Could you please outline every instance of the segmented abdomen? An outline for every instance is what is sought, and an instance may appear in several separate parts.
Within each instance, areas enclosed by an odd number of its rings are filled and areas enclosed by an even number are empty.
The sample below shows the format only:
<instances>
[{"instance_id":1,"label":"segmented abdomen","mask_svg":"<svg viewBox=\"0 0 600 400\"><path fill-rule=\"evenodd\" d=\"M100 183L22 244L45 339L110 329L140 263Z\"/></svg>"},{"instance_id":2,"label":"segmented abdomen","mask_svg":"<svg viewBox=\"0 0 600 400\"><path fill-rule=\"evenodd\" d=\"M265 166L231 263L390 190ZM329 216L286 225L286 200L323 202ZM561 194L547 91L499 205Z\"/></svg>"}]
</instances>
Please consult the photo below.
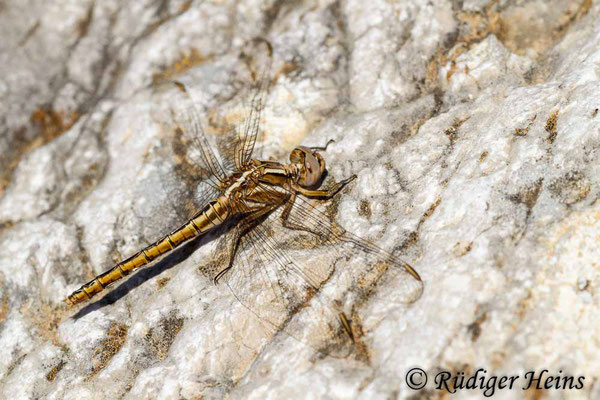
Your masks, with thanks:
<instances>
[{"instance_id":1,"label":"segmented abdomen","mask_svg":"<svg viewBox=\"0 0 600 400\"><path fill-rule=\"evenodd\" d=\"M71 306L90 299L109 285L127 275L132 271L145 265L193 238L203 234L210 229L223 223L230 213L227 198L222 196L216 200L211 202L194 217L179 228L125 260L119 263L109 270L99 275L68 296L66 300L67 304Z\"/></svg>"}]
</instances>

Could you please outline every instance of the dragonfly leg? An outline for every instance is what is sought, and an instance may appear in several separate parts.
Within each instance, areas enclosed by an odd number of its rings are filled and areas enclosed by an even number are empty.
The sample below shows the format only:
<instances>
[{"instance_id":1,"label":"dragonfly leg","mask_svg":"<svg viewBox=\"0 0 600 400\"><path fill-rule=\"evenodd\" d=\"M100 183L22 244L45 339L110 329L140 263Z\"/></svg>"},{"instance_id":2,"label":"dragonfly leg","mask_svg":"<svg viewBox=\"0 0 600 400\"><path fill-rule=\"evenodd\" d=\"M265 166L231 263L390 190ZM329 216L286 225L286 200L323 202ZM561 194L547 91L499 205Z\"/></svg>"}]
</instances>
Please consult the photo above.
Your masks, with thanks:
<instances>
[{"instance_id":1,"label":"dragonfly leg","mask_svg":"<svg viewBox=\"0 0 600 400\"><path fill-rule=\"evenodd\" d=\"M289 216L294 205L297 193L294 191L285 205L282 213L280 217L283 226L289 229L305 231L319 236L319 232L313 231L309 227L295 223L289 220Z\"/></svg>"},{"instance_id":2,"label":"dragonfly leg","mask_svg":"<svg viewBox=\"0 0 600 400\"><path fill-rule=\"evenodd\" d=\"M352 176L348 178L334 184L333 186L326 190L312 190L304 188L297 184L295 184L291 187L296 191L307 197L314 198L321 198L328 199L334 196L349 183L355 179L356 179L356 175L352 175Z\"/></svg>"},{"instance_id":3,"label":"dragonfly leg","mask_svg":"<svg viewBox=\"0 0 600 400\"><path fill-rule=\"evenodd\" d=\"M234 236L230 244L229 259L227 266L218 273L213 279L214 284L217 285L219 280L232 268L240 241L243 236L259 223L261 218L273 210L276 206L267 206L250 214L237 225L234 230Z\"/></svg>"}]
</instances>

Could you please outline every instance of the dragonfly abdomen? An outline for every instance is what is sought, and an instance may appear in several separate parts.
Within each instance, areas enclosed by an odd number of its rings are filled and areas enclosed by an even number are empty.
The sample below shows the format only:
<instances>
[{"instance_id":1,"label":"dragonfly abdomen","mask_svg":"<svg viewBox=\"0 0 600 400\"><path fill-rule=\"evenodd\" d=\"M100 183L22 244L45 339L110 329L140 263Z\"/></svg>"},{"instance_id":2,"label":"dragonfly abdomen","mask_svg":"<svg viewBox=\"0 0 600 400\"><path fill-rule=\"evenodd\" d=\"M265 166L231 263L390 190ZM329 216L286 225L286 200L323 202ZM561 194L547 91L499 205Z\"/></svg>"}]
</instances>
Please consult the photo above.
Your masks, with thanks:
<instances>
[{"instance_id":1,"label":"dragonfly abdomen","mask_svg":"<svg viewBox=\"0 0 600 400\"><path fill-rule=\"evenodd\" d=\"M224 197L220 198L207 204L198 214L183 225L174 231L125 260L117 264L109 270L99 275L71 294L66 300L67 304L71 306L90 299L109 285L127 275L132 271L145 265L193 238L203 234L210 229L219 225L227 219L230 213L228 205L228 199Z\"/></svg>"}]
</instances>

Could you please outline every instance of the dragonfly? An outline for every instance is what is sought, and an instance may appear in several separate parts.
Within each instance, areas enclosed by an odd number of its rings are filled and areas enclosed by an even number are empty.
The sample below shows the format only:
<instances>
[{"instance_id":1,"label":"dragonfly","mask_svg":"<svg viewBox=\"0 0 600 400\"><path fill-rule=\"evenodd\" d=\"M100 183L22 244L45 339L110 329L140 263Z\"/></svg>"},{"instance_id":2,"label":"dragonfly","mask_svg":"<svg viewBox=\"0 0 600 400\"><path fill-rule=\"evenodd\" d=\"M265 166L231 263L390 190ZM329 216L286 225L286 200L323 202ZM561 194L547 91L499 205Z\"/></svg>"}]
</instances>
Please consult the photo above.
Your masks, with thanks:
<instances>
[{"instance_id":1,"label":"dragonfly","mask_svg":"<svg viewBox=\"0 0 600 400\"><path fill-rule=\"evenodd\" d=\"M168 90L170 108L189 157L205 175L194 214L174 230L80 287L66 298L66 303L71 306L88 301L115 282L195 238L201 237L226 225L232 226L227 252L227 261L220 266L212 278L217 286L223 279L235 298L262 321L276 329L287 324L295 313L311 310L304 319L316 325L315 335L322 341L344 332L354 340L349 318L351 311L337 310L343 301L319 292L328 281L335 279L338 285L346 287L345 302L364 302L374 284L383 274L392 273L396 288L395 295L401 304L410 304L420 297L423 287L420 276L411 265L389 252L341 227L318 205L330 202L345 187L355 179L354 175L322 188L327 168L322 153L326 148L298 146L290 153L288 163L253 158L269 81L268 76L272 61L272 46L265 40L258 40L256 47L262 48L262 72L255 73L255 83L247 116L236 131L233 150L220 151L203 128L198 110L189 87L180 81L172 82Z\"/></svg>"}]
</instances>

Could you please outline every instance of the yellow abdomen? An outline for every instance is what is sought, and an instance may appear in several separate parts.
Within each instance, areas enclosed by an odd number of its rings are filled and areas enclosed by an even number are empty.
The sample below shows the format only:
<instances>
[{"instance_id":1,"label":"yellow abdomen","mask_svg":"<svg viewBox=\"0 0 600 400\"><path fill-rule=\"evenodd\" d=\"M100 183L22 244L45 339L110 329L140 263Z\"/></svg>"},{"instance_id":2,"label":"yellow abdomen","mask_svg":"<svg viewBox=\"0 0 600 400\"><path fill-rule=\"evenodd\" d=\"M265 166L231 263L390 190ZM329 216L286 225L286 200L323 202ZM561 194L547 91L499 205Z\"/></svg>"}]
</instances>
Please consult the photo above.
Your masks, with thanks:
<instances>
[{"instance_id":1,"label":"yellow abdomen","mask_svg":"<svg viewBox=\"0 0 600 400\"><path fill-rule=\"evenodd\" d=\"M67 305L71 306L90 299L109 285L127 275L132 271L145 265L193 238L201 235L212 228L222 224L230 215L229 199L222 196L207 205L194 217L177 229L154 243L148 246L131 257L119 263L109 270L99 275L89 282L85 284L66 298Z\"/></svg>"}]
</instances>

